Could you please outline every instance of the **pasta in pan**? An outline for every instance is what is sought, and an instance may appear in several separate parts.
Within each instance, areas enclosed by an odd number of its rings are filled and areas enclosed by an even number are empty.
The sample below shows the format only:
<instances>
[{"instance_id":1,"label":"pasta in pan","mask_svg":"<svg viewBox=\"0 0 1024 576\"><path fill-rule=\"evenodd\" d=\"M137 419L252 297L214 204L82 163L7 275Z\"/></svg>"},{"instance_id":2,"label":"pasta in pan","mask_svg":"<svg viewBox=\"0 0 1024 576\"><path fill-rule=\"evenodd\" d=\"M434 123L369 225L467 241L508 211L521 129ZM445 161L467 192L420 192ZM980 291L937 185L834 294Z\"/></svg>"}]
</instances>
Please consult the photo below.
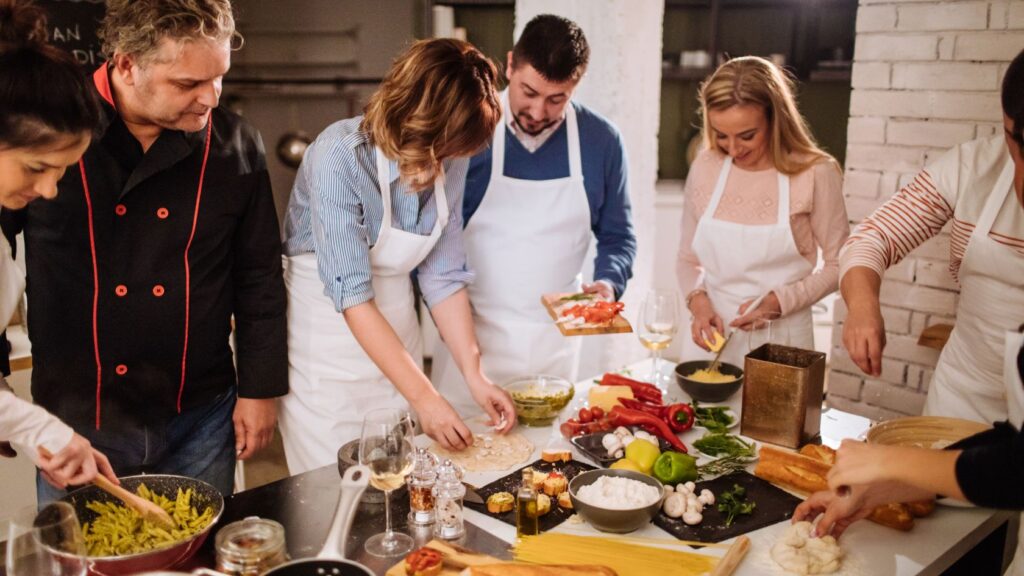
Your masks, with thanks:
<instances>
[{"instance_id":1,"label":"pasta in pan","mask_svg":"<svg viewBox=\"0 0 1024 576\"><path fill-rule=\"evenodd\" d=\"M157 504L169 514L177 527L168 530L144 520L133 509L111 502L89 501L86 507L98 514L92 522L83 523L83 532L89 556L98 557L128 555L168 547L187 539L206 528L213 519L214 511L209 505L200 514L191 503L193 492L191 488L183 491L179 488L174 500L151 491L144 484L140 484L136 491L138 495Z\"/></svg>"}]
</instances>

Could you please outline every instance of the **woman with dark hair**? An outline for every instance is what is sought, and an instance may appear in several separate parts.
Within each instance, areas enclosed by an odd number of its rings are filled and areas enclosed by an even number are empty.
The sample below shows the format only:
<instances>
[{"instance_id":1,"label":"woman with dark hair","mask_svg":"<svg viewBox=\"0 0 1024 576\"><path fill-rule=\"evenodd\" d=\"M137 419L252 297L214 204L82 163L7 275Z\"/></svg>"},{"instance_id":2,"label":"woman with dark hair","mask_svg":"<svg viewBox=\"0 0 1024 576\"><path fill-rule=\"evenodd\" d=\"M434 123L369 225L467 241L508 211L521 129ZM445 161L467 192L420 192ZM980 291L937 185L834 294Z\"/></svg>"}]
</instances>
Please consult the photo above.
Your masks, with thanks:
<instances>
[{"instance_id":1,"label":"woman with dark hair","mask_svg":"<svg viewBox=\"0 0 1024 576\"><path fill-rule=\"evenodd\" d=\"M77 162L87 147L98 118L98 107L75 60L68 54L46 43L45 24L42 11L29 3L16 0L0 0L0 111L0 206L16 211L37 198L53 199L57 192L57 183L67 167ZM18 445L30 456L50 483L60 488L89 482L99 472L116 482L116 478L106 457L91 447L90 442L43 409L15 397L4 380L0 378L0 451L11 456L10 443ZM10 318L24 288L24 275L13 261L10 244L0 235L0 317L4 323Z\"/></svg>"},{"instance_id":2,"label":"woman with dark hair","mask_svg":"<svg viewBox=\"0 0 1024 576\"><path fill-rule=\"evenodd\" d=\"M959 277L962 288L956 328L944 350L932 381L927 411L964 416L989 422L999 420L993 429L966 439L945 450L867 444L844 440L828 478L831 491L819 492L798 507L793 520L811 518L824 511L815 531L839 535L852 523L867 516L876 505L945 496L987 507L1024 511L1024 381L1024 141L1024 51L1008 67L1002 89L1004 134L963 144L939 160L859 228L848 247L847 258L857 267L862 258L872 258L868 245L892 234L893 251L905 254L900 243L910 229L894 228L892 214L900 213L905 227L951 210L953 222L951 268ZM868 266L849 269L843 285L850 311L844 336L850 350L861 350L874 333L885 335L879 318L871 328L871 314L863 314L865 300L878 313L878 276ZM1006 574L1024 576L1024 536L1022 532L1014 561ZM920 234L943 227L944 220L913 230ZM977 223L964 233L965 222ZM880 345L876 335L872 346Z\"/></svg>"},{"instance_id":3,"label":"woman with dark hair","mask_svg":"<svg viewBox=\"0 0 1024 576\"><path fill-rule=\"evenodd\" d=\"M488 143L501 114L495 90L496 66L470 44L450 38L418 41L397 59L360 116L335 123L322 132L305 153L287 209L285 237L290 393L280 401L280 424L290 473L294 474L334 462L338 447L359 436L364 411L371 408L412 406L425 432L445 448L460 450L473 443L473 436L446 398L438 393L422 370L420 333L410 273L415 271L421 291L442 336L462 370L474 399L501 432L510 430L516 419L510 396L483 374L465 285L471 280L462 243L461 203L469 158Z\"/></svg>"},{"instance_id":4,"label":"woman with dark hair","mask_svg":"<svg viewBox=\"0 0 1024 576\"><path fill-rule=\"evenodd\" d=\"M849 312L843 328L843 342L852 359L867 375L880 376L885 330L879 300L882 273L922 243L935 236L950 222L950 270L960 289L956 326L942 351L928 388L925 414L957 417L988 423L1007 419L1002 352L1007 339L1024 321L1024 161L1021 154L1024 126L1024 51L1013 60L1006 72L1002 87L1003 132L959 145L929 164L916 178L866 219L853 231L840 257L840 287Z\"/></svg>"}]
</instances>

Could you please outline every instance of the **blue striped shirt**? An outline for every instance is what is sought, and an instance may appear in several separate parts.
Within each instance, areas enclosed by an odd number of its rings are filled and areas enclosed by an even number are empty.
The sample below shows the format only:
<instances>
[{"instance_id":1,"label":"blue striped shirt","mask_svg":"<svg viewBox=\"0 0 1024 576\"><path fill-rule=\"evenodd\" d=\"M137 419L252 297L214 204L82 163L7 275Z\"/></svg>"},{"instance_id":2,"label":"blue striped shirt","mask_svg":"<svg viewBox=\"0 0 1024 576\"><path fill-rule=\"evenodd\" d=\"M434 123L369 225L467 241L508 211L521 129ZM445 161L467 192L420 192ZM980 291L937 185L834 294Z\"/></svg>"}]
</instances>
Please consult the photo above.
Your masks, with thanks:
<instances>
[{"instance_id":1,"label":"blue striped shirt","mask_svg":"<svg viewBox=\"0 0 1024 576\"><path fill-rule=\"evenodd\" d=\"M288 257L314 252L326 296L330 298L339 312L373 298L372 275L369 252L378 237L383 219L383 204L377 176L375 150L365 133L358 129L362 116L337 122L325 129L307 149L297 175L286 213L283 251ZM462 236L463 229L461 204L468 166L468 157L443 161L446 177L446 194L451 216L436 245L416 269L421 291L428 306L432 307L468 284L474 276L467 268ZM419 194L411 193L407 185L400 180L397 161L390 161L392 227L429 236L438 217L432 186Z\"/></svg>"}]
</instances>

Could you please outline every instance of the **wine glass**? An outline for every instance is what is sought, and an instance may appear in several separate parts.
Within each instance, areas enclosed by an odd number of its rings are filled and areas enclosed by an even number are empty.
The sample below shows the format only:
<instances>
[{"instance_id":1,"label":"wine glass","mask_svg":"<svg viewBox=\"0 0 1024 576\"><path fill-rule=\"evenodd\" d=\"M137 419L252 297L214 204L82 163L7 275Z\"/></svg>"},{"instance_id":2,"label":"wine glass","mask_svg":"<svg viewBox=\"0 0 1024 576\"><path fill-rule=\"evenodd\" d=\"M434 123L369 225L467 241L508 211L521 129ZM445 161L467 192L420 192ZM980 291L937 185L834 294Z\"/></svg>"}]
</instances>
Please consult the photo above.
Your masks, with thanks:
<instances>
[{"instance_id":1,"label":"wine glass","mask_svg":"<svg viewBox=\"0 0 1024 576\"><path fill-rule=\"evenodd\" d=\"M408 413L398 409L377 409L365 414L359 452L360 463L369 467L371 472L370 484L385 493L386 531L368 538L365 544L366 551L372 555L385 557L403 555L411 551L415 542L409 535L396 532L392 529L390 502L391 492L405 484L405 478L412 468L415 456L414 435Z\"/></svg>"},{"instance_id":2,"label":"wine glass","mask_svg":"<svg viewBox=\"0 0 1024 576\"><path fill-rule=\"evenodd\" d=\"M88 567L86 546L79 521L73 507L69 503L59 501L47 505L40 510L34 506L26 507L18 511L10 521L6 555L6 569L8 576L85 576Z\"/></svg>"},{"instance_id":3,"label":"wine glass","mask_svg":"<svg viewBox=\"0 0 1024 576\"><path fill-rule=\"evenodd\" d=\"M667 389L667 376L662 374L659 363L662 351L670 346L674 336L678 329L678 315L677 294L673 291L650 290L641 305L637 330L637 334L641 344L651 352L652 364L650 381L663 390Z\"/></svg>"}]
</instances>

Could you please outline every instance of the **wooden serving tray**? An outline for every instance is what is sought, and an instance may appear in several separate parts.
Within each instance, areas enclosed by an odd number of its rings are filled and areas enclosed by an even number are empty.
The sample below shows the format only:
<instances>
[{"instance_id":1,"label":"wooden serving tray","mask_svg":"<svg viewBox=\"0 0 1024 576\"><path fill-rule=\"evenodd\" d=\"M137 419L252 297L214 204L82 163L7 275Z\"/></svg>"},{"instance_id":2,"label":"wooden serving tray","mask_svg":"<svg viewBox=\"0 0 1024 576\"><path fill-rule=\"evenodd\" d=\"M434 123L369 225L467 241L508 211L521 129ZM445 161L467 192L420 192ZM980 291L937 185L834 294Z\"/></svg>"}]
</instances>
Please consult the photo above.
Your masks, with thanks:
<instances>
[{"instance_id":1,"label":"wooden serving tray","mask_svg":"<svg viewBox=\"0 0 1024 576\"><path fill-rule=\"evenodd\" d=\"M467 566L473 566L508 562L488 555L482 554L436 539L429 542L424 546L436 550L442 554L443 558L442 576L458 576ZM386 576L407 576L403 558L385 573Z\"/></svg>"},{"instance_id":2,"label":"wooden serving tray","mask_svg":"<svg viewBox=\"0 0 1024 576\"><path fill-rule=\"evenodd\" d=\"M629 333L633 331L632 327L628 321L620 314L616 316L608 326L600 327L568 328L564 324L556 322L559 318L556 309L560 303L560 299L566 296L570 296L574 293L555 293L551 294L546 294L541 297L541 302L563 335L568 336L600 335L606 334Z\"/></svg>"}]
</instances>

